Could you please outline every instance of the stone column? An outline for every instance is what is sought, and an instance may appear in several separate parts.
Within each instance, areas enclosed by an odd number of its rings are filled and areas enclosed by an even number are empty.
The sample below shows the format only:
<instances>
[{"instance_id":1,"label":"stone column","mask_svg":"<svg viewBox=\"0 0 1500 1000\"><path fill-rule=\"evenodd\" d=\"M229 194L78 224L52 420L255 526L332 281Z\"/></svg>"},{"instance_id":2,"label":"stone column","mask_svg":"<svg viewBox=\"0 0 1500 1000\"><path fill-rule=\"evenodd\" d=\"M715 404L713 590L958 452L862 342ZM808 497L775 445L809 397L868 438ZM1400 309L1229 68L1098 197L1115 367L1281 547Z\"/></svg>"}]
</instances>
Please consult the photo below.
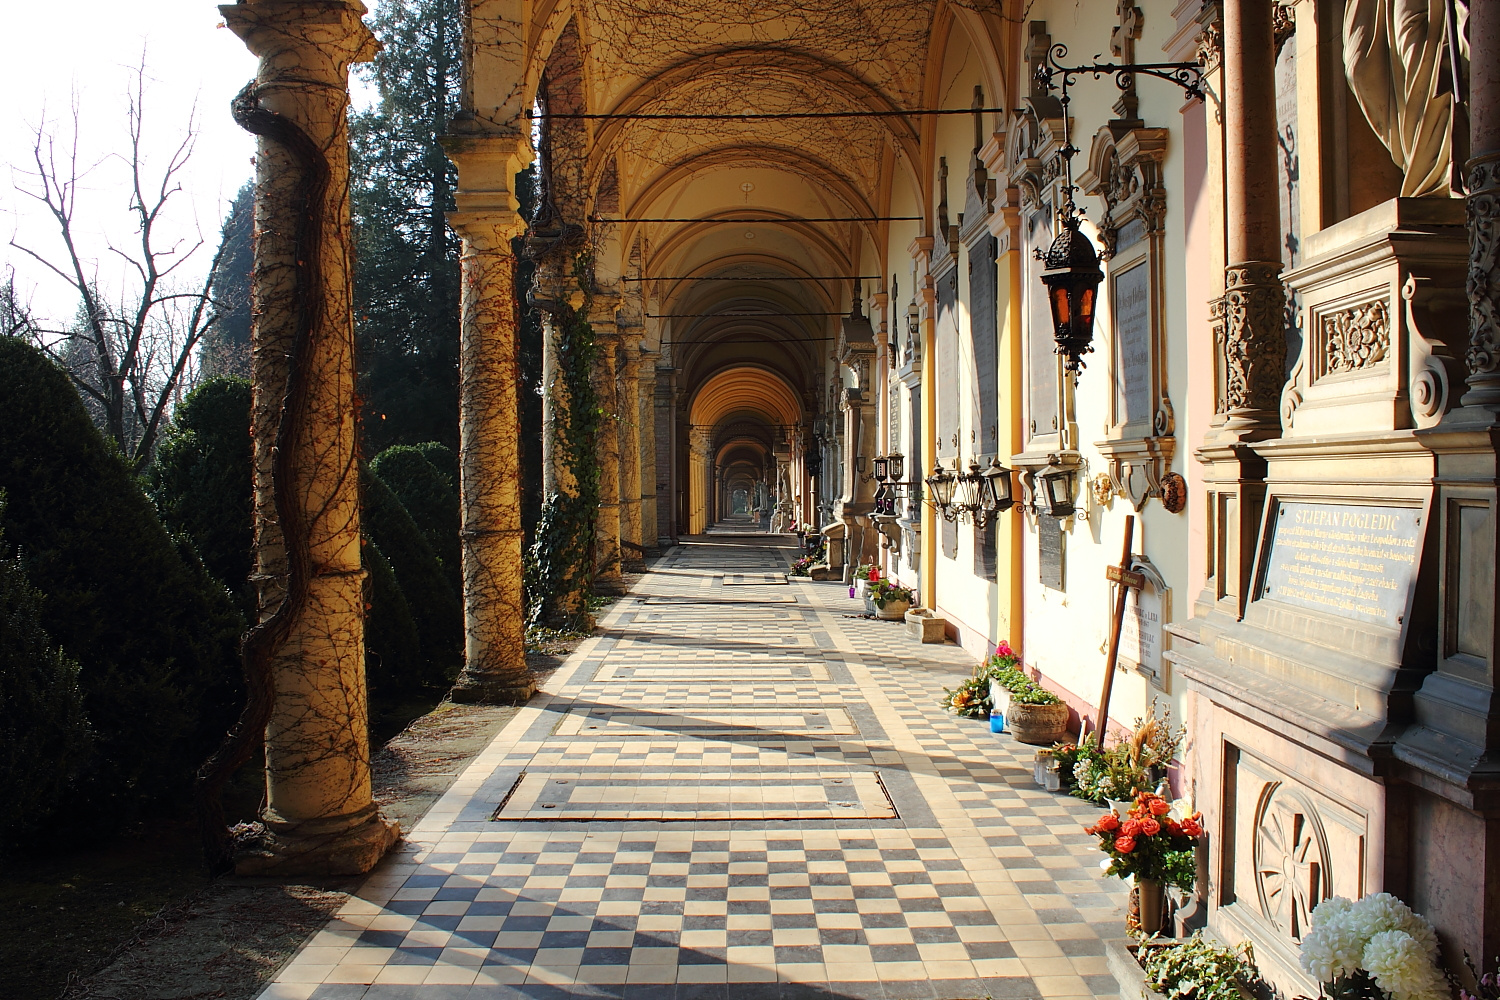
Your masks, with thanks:
<instances>
[{"instance_id":1,"label":"stone column","mask_svg":"<svg viewBox=\"0 0 1500 1000\"><path fill-rule=\"evenodd\" d=\"M594 369L594 385L601 416L598 448L600 500L596 526L595 589L602 593L621 593L621 535L618 358L619 339L615 315L615 298L608 296L596 296L590 315L597 351Z\"/></svg>"},{"instance_id":2,"label":"stone column","mask_svg":"<svg viewBox=\"0 0 1500 1000\"><path fill-rule=\"evenodd\" d=\"M1280 226L1277 193L1277 141L1275 117L1264 112L1275 104L1272 5L1259 0L1227 0L1223 5L1223 93L1226 245L1225 294L1213 306L1217 345L1216 415L1197 457L1205 466L1204 475L1216 538L1210 549L1214 556L1207 588L1199 598L1196 613L1203 616L1218 604L1223 613L1240 619L1248 602L1256 541L1265 495L1266 462L1254 451L1254 442L1280 436L1279 401L1285 373L1285 293L1280 280Z\"/></svg>"},{"instance_id":3,"label":"stone column","mask_svg":"<svg viewBox=\"0 0 1500 1000\"><path fill-rule=\"evenodd\" d=\"M619 385L619 431L621 560L624 569L633 572L643 572L645 568L641 510L642 478L641 443L642 438L640 377L641 363L641 335L637 330L621 337L621 359Z\"/></svg>"},{"instance_id":4,"label":"stone column","mask_svg":"<svg viewBox=\"0 0 1500 1000\"><path fill-rule=\"evenodd\" d=\"M1227 428L1234 431L1280 431L1279 398L1285 379L1285 293L1279 275L1282 266L1277 161L1280 154L1275 117L1265 112L1276 103L1272 4L1261 0L1225 0L1224 8L1224 103L1227 264L1225 274L1225 323Z\"/></svg>"},{"instance_id":5,"label":"stone column","mask_svg":"<svg viewBox=\"0 0 1500 1000\"><path fill-rule=\"evenodd\" d=\"M455 702L522 703L535 691L535 682L526 665L520 505L522 476L520 463L518 321L512 241L523 229L512 190L514 178L530 154L519 129L502 134L468 124L459 122L442 143L458 169L457 209L448 220L461 238L461 315L459 371L461 529L466 662L451 693Z\"/></svg>"},{"instance_id":6,"label":"stone column","mask_svg":"<svg viewBox=\"0 0 1500 1000\"><path fill-rule=\"evenodd\" d=\"M535 299L543 305L543 389L542 412L543 498L560 493L572 496L577 494L576 476L558 436L570 421L570 396L565 376L558 364L565 332L562 321L562 310L567 307L577 310L582 304L583 296L574 278L553 273L559 269L556 263L548 262L538 267Z\"/></svg>"},{"instance_id":7,"label":"stone column","mask_svg":"<svg viewBox=\"0 0 1500 1000\"><path fill-rule=\"evenodd\" d=\"M1494 57L1500 42L1500 13L1492 3L1471 4L1469 26L1471 52L1489 54L1472 60L1470 87L1470 146L1473 154L1467 165L1467 212L1470 235L1470 264L1468 284L1470 307L1469 389L1461 401L1464 406L1482 405L1500 410L1500 61Z\"/></svg>"},{"instance_id":8,"label":"stone column","mask_svg":"<svg viewBox=\"0 0 1500 1000\"><path fill-rule=\"evenodd\" d=\"M233 104L237 121L258 136L252 334L254 505L258 621L245 640L249 669L268 671L275 696L265 731L266 800L260 815L267 831L259 844L235 859L240 873L340 875L367 872L399 836L398 826L382 818L371 797L364 660L363 585L355 417L347 123L349 65L372 57L378 45L361 21L361 3L276 1L220 7L227 24L260 60L256 78Z\"/></svg>"},{"instance_id":9,"label":"stone column","mask_svg":"<svg viewBox=\"0 0 1500 1000\"><path fill-rule=\"evenodd\" d=\"M644 550L649 552L659 548L659 518L657 501L658 475L657 439L659 396L656 364L659 354L642 348L638 381L640 437L641 499L641 539Z\"/></svg>"},{"instance_id":10,"label":"stone column","mask_svg":"<svg viewBox=\"0 0 1500 1000\"><path fill-rule=\"evenodd\" d=\"M677 368L659 369L665 377L665 384L660 390L665 402L668 446L665 461L665 480L667 488L667 529L665 538L669 544L677 544L682 522L681 512L680 457L676 376Z\"/></svg>"}]
</instances>

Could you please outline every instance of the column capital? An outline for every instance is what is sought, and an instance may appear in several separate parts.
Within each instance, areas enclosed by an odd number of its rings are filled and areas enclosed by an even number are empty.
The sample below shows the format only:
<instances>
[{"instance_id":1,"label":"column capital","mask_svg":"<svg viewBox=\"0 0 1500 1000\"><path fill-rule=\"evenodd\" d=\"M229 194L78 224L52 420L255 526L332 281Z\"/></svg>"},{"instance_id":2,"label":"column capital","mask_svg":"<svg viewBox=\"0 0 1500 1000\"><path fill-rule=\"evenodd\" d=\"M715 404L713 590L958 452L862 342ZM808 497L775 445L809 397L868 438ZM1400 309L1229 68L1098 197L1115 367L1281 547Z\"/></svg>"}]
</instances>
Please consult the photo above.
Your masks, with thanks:
<instances>
[{"instance_id":1,"label":"column capital","mask_svg":"<svg viewBox=\"0 0 1500 1000\"><path fill-rule=\"evenodd\" d=\"M531 162L532 152L523 132L518 128L487 130L477 128L467 119L456 119L450 126L450 132L438 139L450 159L458 167L459 182L454 196L458 214L508 213L519 218L519 208L514 189L515 176Z\"/></svg>"},{"instance_id":2,"label":"column capital","mask_svg":"<svg viewBox=\"0 0 1500 1000\"><path fill-rule=\"evenodd\" d=\"M515 212L449 212L446 217L449 223L462 239L474 250L482 253L501 251L510 253L510 241L524 232L526 227L524 220Z\"/></svg>"},{"instance_id":3,"label":"column capital","mask_svg":"<svg viewBox=\"0 0 1500 1000\"><path fill-rule=\"evenodd\" d=\"M349 64L371 60L382 46L361 19L368 9L358 0L252 0L218 7L227 25L261 61L257 78L261 85L278 83L321 84L346 89Z\"/></svg>"}]
</instances>

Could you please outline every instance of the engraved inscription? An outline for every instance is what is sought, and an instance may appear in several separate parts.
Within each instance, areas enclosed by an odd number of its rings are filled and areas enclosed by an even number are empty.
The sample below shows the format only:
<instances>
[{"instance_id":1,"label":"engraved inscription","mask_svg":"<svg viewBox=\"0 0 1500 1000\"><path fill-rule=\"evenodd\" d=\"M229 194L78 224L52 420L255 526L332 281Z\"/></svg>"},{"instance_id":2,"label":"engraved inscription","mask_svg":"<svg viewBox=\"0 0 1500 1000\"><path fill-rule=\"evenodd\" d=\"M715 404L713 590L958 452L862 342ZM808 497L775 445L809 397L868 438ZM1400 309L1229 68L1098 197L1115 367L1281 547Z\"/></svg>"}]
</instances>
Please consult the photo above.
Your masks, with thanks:
<instances>
[{"instance_id":1,"label":"engraved inscription","mask_svg":"<svg viewBox=\"0 0 1500 1000\"><path fill-rule=\"evenodd\" d=\"M1146 587L1130 589L1120 637L1120 657L1153 677L1160 678L1162 674L1162 659L1164 616L1163 594L1149 581Z\"/></svg>"},{"instance_id":2,"label":"engraved inscription","mask_svg":"<svg viewBox=\"0 0 1500 1000\"><path fill-rule=\"evenodd\" d=\"M1414 508L1285 501L1275 512L1260 597L1315 609L1343 617L1396 627L1400 624L1414 576L1420 536L1420 511Z\"/></svg>"},{"instance_id":3,"label":"engraved inscription","mask_svg":"<svg viewBox=\"0 0 1500 1000\"><path fill-rule=\"evenodd\" d=\"M1043 586L1060 591L1064 590L1063 549L1064 544L1061 523L1058 518L1041 513L1037 518L1040 576Z\"/></svg>"}]
</instances>

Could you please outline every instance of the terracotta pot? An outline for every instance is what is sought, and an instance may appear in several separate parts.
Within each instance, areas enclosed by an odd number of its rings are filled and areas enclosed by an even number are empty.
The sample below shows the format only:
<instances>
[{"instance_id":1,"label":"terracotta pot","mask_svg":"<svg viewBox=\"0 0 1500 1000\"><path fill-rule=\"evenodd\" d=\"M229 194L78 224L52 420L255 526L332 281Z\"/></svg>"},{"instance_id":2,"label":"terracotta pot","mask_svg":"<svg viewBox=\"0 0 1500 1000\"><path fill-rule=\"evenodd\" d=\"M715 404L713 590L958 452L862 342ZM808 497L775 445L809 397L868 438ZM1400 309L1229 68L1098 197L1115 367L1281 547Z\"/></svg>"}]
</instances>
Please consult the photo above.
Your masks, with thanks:
<instances>
[{"instance_id":1,"label":"terracotta pot","mask_svg":"<svg viewBox=\"0 0 1500 1000\"><path fill-rule=\"evenodd\" d=\"M909 601L888 600L883 606L875 606L875 613L877 618L885 620L903 620L910 605Z\"/></svg>"},{"instance_id":2,"label":"terracotta pot","mask_svg":"<svg viewBox=\"0 0 1500 1000\"><path fill-rule=\"evenodd\" d=\"M1164 888L1161 882L1153 879L1138 879L1136 889L1139 901L1139 917L1141 930L1148 934L1154 934L1161 931L1163 923Z\"/></svg>"},{"instance_id":3,"label":"terracotta pot","mask_svg":"<svg viewBox=\"0 0 1500 1000\"><path fill-rule=\"evenodd\" d=\"M1045 705L1029 705L1012 701L1006 714L1006 727L1018 741L1033 745L1051 745L1057 743L1067 735L1068 709L1067 704Z\"/></svg>"}]
</instances>

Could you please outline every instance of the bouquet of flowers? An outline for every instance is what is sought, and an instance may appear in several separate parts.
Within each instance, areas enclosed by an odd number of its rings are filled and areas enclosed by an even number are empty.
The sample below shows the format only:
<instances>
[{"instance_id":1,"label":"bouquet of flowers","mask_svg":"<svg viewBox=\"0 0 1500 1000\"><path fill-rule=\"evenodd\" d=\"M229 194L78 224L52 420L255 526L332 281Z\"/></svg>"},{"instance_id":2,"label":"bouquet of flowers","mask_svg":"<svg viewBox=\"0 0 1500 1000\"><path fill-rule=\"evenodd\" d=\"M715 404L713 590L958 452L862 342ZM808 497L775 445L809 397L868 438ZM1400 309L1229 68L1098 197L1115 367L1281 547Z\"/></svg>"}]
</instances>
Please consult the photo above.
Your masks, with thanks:
<instances>
[{"instance_id":1,"label":"bouquet of flowers","mask_svg":"<svg viewBox=\"0 0 1500 1000\"><path fill-rule=\"evenodd\" d=\"M1449 995L1444 975L1437 965L1438 943L1432 924L1390 893L1373 893L1353 902L1340 896L1323 900L1312 912L1312 927L1301 942L1300 961L1304 970L1323 985L1324 992L1335 1000L1445 1000Z\"/></svg>"},{"instance_id":2,"label":"bouquet of flowers","mask_svg":"<svg viewBox=\"0 0 1500 1000\"><path fill-rule=\"evenodd\" d=\"M944 696L941 703L943 708L958 716L972 718L988 718L993 707L989 686L989 675L982 664L976 666L973 675L954 688L944 688Z\"/></svg>"},{"instance_id":3,"label":"bouquet of flowers","mask_svg":"<svg viewBox=\"0 0 1500 1000\"><path fill-rule=\"evenodd\" d=\"M1148 792L1140 792L1127 815L1122 818L1111 811L1084 831L1099 838L1099 848L1111 859L1105 874L1157 882L1189 891L1193 888L1195 872L1193 849L1195 840L1202 835L1201 812L1183 818L1164 797Z\"/></svg>"}]
</instances>

